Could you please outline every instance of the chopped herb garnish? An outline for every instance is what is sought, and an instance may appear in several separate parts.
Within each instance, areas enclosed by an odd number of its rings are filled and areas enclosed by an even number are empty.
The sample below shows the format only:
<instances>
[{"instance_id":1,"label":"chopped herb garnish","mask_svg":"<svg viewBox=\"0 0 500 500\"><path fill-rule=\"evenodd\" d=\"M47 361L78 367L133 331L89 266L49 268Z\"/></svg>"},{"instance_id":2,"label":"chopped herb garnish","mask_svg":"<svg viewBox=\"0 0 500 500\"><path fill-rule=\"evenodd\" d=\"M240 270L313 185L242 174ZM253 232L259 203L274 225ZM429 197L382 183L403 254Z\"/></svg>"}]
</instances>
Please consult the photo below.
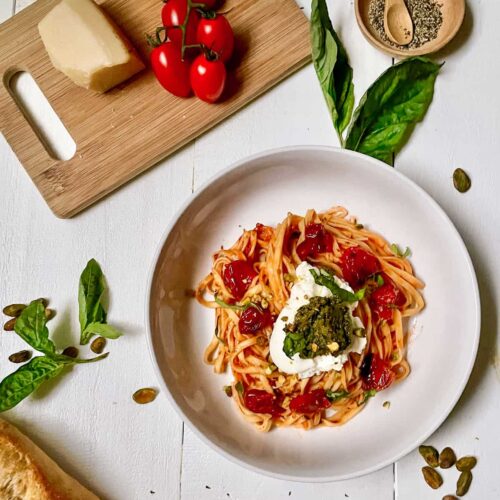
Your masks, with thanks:
<instances>
[{"instance_id":1,"label":"chopped herb garnish","mask_svg":"<svg viewBox=\"0 0 500 500\"><path fill-rule=\"evenodd\" d=\"M405 251L403 253L397 244L393 243L390 247L392 252L397 256L399 257L406 258L410 256L411 255L411 251L409 247L406 247Z\"/></svg>"},{"instance_id":2,"label":"chopped herb garnish","mask_svg":"<svg viewBox=\"0 0 500 500\"><path fill-rule=\"evenodd\" d=\"M377 274L375 279L377 284L379 287L385 284L384 280L381 274Z\"/></svg>"},{"instance_id":3,"label":"chopped herb garnish","mask_svg":"<svg viewBox=\"0 0 500 500\"><path fill-rule=\"evenodd\" d=\"M217 339L223 344L227 346L227 344L225 340L221 338L218 334L218 328L216 325L215 329L214 334Z\"/></svg>"},{"instance_id":4,"label":"chopped herb garnish","mask_svg":"<svg viewBox=\"0 0 500 500\"><path fill-rule=\"evenodd\" d=\"M365 391L364 396L362 403L364 404L369 398L374 397L377 393L378 392L374 389L369 389L371 390Z\"/></svg>"},{"instance_id":5,"label":"chopped herb garnish","mask_svg":"<svg viewBox=\"0 0 500 500\"><path fill-rule=\"evenodd\" d=\"M240 304L229 304L218 298L217 295L214 295L214 300L220 307L238 311L244 311L251 307L255 307L259 310L261 310L259 306L256 303L252 302L247 302L244 304L238 305Z\"/></svg>"},{"instance_id":6,"label":"chopped herb garnish","mask_svg":"<svg viewBox=\"0 0 500 500\"><path fill-rule=\"evenodd\" d=\"M333 275L325 270L318 272L314 269L310 270L316 284L323 286L329 289L334 297L338 298L340 302L349 303L356 302L363 299L365 294L366 289L363 288L354 293L350 292L350 291L340 287L336 282Z\"/></svg>"},{"instance_id":7,"label":"chopped herb garnish","mask_svg":"<svg viewBox=\"0 0 500 500\"><path fill-rule=\"evenodd\" d=\"M244 394L244 389L243 385L241 381L238 381L235 386L236 389L239 394L242 395Z\"/></svg>"},{"instance_id":8,"label":"chopped herb garnish","mask_svg":"<svg viewBox=\"0 0 500 500\"><path fill-rule=\"evenodd\" d=\"M326 397L332 402L339 401L337 400L343 399L349 396L351 394L348 392L343 390L341 391L335 391L327 390L326 393Z\"/></svg>"}]
</instances>

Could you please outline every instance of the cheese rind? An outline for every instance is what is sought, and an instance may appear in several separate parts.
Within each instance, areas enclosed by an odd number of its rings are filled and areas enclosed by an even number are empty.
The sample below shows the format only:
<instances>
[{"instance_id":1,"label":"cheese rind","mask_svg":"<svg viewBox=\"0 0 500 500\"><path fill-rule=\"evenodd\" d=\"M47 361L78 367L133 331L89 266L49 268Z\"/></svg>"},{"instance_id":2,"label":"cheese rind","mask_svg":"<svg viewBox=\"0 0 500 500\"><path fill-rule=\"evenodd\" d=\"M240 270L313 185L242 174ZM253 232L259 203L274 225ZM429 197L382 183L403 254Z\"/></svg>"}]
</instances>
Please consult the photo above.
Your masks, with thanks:
<instances>
[{"instance_id":1,"label":"cheese rind","mask_svg":"<svg viewBox=\"0 0 500 500\"><path fill-rule=\"evenodd\" d=\"M143 69L144 65L130 43L108 16L91 0L62 0L38 24L40 35L54 67L63 73L79 86L98 92L104 92L121 83Z\"/></svg>"}]
</instances>

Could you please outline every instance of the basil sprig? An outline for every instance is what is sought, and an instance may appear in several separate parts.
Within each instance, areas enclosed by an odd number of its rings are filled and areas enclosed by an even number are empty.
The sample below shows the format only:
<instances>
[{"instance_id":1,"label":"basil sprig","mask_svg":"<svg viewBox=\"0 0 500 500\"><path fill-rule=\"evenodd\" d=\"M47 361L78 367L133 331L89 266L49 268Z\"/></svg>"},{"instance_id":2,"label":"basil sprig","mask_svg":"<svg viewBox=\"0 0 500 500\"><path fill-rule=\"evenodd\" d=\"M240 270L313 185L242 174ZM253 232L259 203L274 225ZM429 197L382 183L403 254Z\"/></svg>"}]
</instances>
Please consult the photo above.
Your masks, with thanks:
<instances>
[{"instance_id":1,"label":"basil sprig","mask_svg":"<svg viewBox=\"0 0 500 500\"><path fill-rule=\"evenodd\" d=\"M312 0L311 27L310 25L313 63L330 113L341 144L345 148L366 154L390 164L394 154L400 150L410 135L415 124L423 119L433 98L435 80L442 65L435 63L426 57L417 57L409 58L391 67L380 76L367 91L361 100L353 115L352 111L354 103L353 71L348 62L348 57L345 49L331 24L325 0ZM342 134L353 117L345 141Z\"/></svg>"},{"instance_id":2,"label":"basil sprig","mask_svg":"<svg viewBox=\"0 0 500 500\"><path fill-rule=\"evenodd\" d=\"M334 276L329 273L325 270L318 271L314 269L310 270L316 284L319 285L324 286L330 290L333 296L338 298L340 302L347 303L352 303L363 299L365 295L366 289L362 288L354 293L339 286L335 281Z\"/></svg>"},{"instance_id":3,"label":"basil sprig","mask_svg":"<svg viewBox=\"0 0 500 500\"><path fill-rule=\"evenodd\" d=\"M326 392L326 396L329 400L332 403L350 396L350 392L343 390L339 391L335 391L327 390Z\"/></svg>"},{"instance_id":4,"label":"basil sprig","mask_svg":"<svg viewBox=\"0 0 500 500\"><path fill-rule=\"evenodd\" d=\"M310 27L313 63L335 128L341 143L343 143L342 134L348 125L352 115L354 104L354 87L352 79L353 71L349 64L346 51L333 27L329 17L327 5L325 0L312 0L312 10Z\"/></svg>"},{"instance_id":5,"label":"basil sprig","mask_svg":"<svg viewBox=\"0 0 500 500\"><path fill-rule=\"evenodd\" d=\"M55 345L49 337L44 302L40 299L32 302L24 309L16 320L14 329L15 333L33 348L43 354L34 358L6 377L0 383L0 412L11 409L32 393L44 382L58 376L67 366L97 362L108 357L108 352L90 359L74 358L58 353ZM97 261L93 260L87 264L80 281L79 301L80 305L80 323L85 325L83 331L102 335L107 334L108 338L116 338L121 334L116 329L104 323L106 319L106 312L101 303L101 298L105 289L103 276Z\"/></svg>"},{"instance_id":6,"label":"basil sprig","mask_svg":"<svg viewBox=\"0 0 500 500\"><path fill-rule=\"evenodd\" d=\"M84 345L88 344L93 335L98 335L111 339L116 339L121 336L121 332L114 327L107 324L107 313L103 303L103 299L106 289L106 285L103 273L99 265L95 259L91 259L80 276L78 297L79 309L79 319L81 332L80 337L80 344Z\"/></svg>"},{"instance_id":7,"label":"basil sprig","mask_svg":"<svg viewBox=\"0 0 500 500\"><path fill-rule=\"evenodd\" d=\"M345 144L346 148L363 153L388 163L392 162L392 155L398 151L403 146L410 134L415 124L423 119L433 98L435 80L442 65L422 57L413 57L405 60L387 69L366 92L355 111Z\"/></svg>"}]
</instances>

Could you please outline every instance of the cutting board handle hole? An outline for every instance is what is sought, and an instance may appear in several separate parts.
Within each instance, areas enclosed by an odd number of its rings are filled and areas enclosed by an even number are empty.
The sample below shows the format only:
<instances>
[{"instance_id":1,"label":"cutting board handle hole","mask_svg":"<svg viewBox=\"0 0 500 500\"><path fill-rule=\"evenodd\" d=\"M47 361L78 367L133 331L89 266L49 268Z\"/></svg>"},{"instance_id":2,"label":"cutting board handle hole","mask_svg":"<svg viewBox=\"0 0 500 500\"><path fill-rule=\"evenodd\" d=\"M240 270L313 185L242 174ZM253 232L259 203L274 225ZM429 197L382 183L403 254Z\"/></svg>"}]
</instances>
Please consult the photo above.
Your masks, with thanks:
<instances>
[{"instance_id":1,"label":"cutting board handle hole","mask_svg":"<svg viewBox=\"0 0 500 500\"><path fill-rule=\"evenodd\" d=\"M76 149L76 144L61 120L52 107L38 85L29 72L23 71L19 71L10 77L8 83L9 89L18 107L26 118L37 135L50 156L57 160L69 160L75 155Z\"/></svg>"}]
</instances>

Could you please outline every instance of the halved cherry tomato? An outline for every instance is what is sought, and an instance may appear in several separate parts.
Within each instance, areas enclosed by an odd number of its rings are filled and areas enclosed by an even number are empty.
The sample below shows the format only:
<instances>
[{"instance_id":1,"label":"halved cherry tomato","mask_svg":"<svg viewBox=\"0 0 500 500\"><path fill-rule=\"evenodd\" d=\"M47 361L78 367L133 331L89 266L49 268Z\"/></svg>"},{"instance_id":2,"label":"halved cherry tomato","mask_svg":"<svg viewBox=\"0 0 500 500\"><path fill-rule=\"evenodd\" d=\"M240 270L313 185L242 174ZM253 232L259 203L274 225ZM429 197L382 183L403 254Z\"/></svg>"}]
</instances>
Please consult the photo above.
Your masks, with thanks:
<instances>
[{"instance_id":1,"label":"halved cherry tomato","mask_svg":"<svg viewBox=\"0 0 500 500\"><path fill-rule=\"evenodd\" d=\"M314 413L331 406L330 400L326 396L324 389L318 389L311 392L300 395L291 400L290 405L291 410L297 413L309 414Z\"/></svg>"},{"instance_id":2,"label":"halved cherry tomato","mask_svg":"<svg viewBox=\"0 0 500 500\"><path fill-rule=\"evenodd\" d=\"M279 416L284 410L280 405L280 398L271 393L269 393L263 390L253 389L244 392L244 404L249 410L255 413L268 413L275 417Z\"/></svg>"},{"instance_id":3,"label":"halved cherry tomato","mask_svg":"<svg viewBox=\"0 0 500 500\"><path fill-rule=\"evenodd\" d=\"M406 300L404 295L392 282L385 274L384 277L384 284L373 291L370 297L370 305L373 311L382 319L388 320L392 319L393 309L403 306Z\"/></svg>"},{"instance_id":4,"label":"halved cherry tomato","mask_svg":"<svg viewBox=\"0 0 500 500\"><path fill-rule=\"evenodd\" d=\"M389 362L386 361L380 358L380 356L369 353L365 358L362 364L361 369L362 385L364 390L375 390L379 391L385 389L391 385L395 378L395 373L391 370Z\"/></svg>"},{"instance_id":5,"label":"halved cherry tomato","mask_svg":"<svg viewBox=\"0 0 500 500\"><path fill-rule=\"evenodd\" d=\"M224 90L226 79L226 68L222 61L218 60L209 60L205 54L200 54L194 61L191 67L190 74L190 80L193 91L198 98L209 103L214 103L220 98Z\"/></svg>"},{"instance_id":6,"label":"halved cherry tomato","mask_svg":"<svg viewBox=\"0 0 500 500\"><path fill-rule=\"evenodd\" d=\"M197 29L197 42L203 45L212 51L219 55L221 61L226 62L230 59L234 48L234 34L230 24L223 15L212 13L202 14L202 18L199 23Z\"/></svg>"},{"instance_id":7,"label":"halved cherry tomato","mask_svg":"<svg viewBox=\"0 0 500 500\"><path fill-rule=\"evenodd\" d=\"M343 253L340 260L340 266L342 270L343 278L353 287L358 287L362 285L366 279L380 271L380 264L377 258L372 254L359 247L348 247Z\"/></svg>"},{"instance_id":8,"label":"halved cherry tomato","mask_svg":"<svg viewBox=\"0 0 500 500\"><path fill-rule=\"evenodd\" d=\"M163 6L161 14L163 24L167 29L167 34L169 39L180 47L182 43L182 30L177 26L181 26L185 21L188 9L188 4L187 0L168 0ZM191 9L186 29L185 45L191 45L196 44L196 34L200 16L196 9Z\"/></svg>"},{"instance_id":9,"label":"halved cherry tomato","mask_svg":"<svg viewBox=\"0 0 500 500\"><path fill-rule=\"evenodd\" d=\"M223 269L223 281L225 285L230 291L233 296L236 300L240 300L245 294L245 293L250 286L253 280L257 275L250 263L244 260L236 260L225 265Z\"/></svg>"},{"instance_id":10,"label":"halved cherry tomato","mask_svg":"<svg viewBox=\"0 0 500 500\"><path fill-rule=\"evenodd\" d=\"M306 260L310 257L316 257L319 253L332 252L333 248L333 236L325 230L322 224L317 223L307 224L305 231L305 239L297 248L297 254L301 260Z\"/></svg>"},{"instance_id":11,"label":"halved cherry tomato","mask_svg":"<svg viewBox=\"0 0 500 500\"><path fill-rule=\"evenodd\" d=\"M239 329L241 333L250 334L255 333L259 331L268 326L271 326L273 322L273 319L269 309L260 310L255 307L249 307L244 311L240 317L238 324Z\"/></svg>"},{"instance_id":12,"label":"halved cherry tomato","mask_svg":"<svg viewBox=\"0 0 500 500\"><path fill-rule=\"evenodd\" d=\"M164 88L173 94L179 97L189 97L192 93L189 76L190 68L190 61L187 59L181 61L181 53L179 47L170 41L167 41L152 50L150 57L151 65L157 79Z\"/></svg>"}]
</instances>

